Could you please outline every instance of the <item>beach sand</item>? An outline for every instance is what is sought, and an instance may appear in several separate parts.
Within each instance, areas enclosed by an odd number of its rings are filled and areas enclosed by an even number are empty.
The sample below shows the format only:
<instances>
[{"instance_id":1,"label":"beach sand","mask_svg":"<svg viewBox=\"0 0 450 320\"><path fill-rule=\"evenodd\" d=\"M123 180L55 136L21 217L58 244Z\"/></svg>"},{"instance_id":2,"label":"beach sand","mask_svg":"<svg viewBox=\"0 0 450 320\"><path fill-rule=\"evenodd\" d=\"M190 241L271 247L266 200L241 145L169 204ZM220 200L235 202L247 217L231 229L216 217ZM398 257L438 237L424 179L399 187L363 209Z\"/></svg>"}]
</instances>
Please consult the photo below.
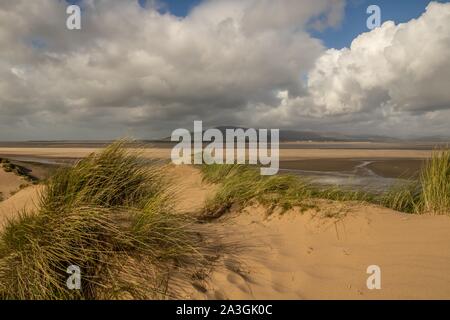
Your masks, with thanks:
<instances>
[{"instance_id":1,"label":"beach sand","mask_svg":"<svg viewBox=\"0 0 450 320\"><path fill-rule=\"evenodd\" d=\"M356 203L342 203L330 201L318 201L319 211L313 209L303 213L294 209L282 214L276 212L268 215L267 210L260 206L254 206L229 213L211 224L211 228L228 236L228 242L239 244L239 249L231 256L223 256L218 266L201 285L186 289L186 298L195 299L450 299L450 216L411 215L372 205ZM185 190L195 190L196 198L202 201L214 192L211 185L201 185L200 173L192 167L180 167L178 172L183 172ZM367 268L372 265L381 267L381 290L368 290L366 283L368 277ZM178 201L181 208L189 209L192 199L180 197Z\"/></svg>"},{"instance_id":2,"label":"beach sand","mask_svg":"<svg viewBox=\"0 0 450 320\"><path fill-rule=\"evenodd\" d=\"M4 201L0 202L0 229L6 221L15 217L24 210L28 212L35 210L37 206L39 199L39 193L42 189L42 186L37 185L33 185L25 188L19 191L8 199Z\"/></svg>"},{"instance_id":3,"label":"beach sand","mask_svg":"<svg viewBox=\"0 0 450 320\"><path fill-rule=\"evenodd\" d=\"M5 172L1 166L0 164L0 193L3 200L4 200L8 199L11 195L11 193L13 193L19 190L20 186L27 183L27 182L24 178L19 176L12 172Z\"/></svg>"},{"instance_id":4,"label":"beach sand","mask_svg":"<svg viewBox=\"0 0 450 320\"><path fill-rule=\"evenodd\" d=\"M221 260L220 266L213 271L205 286L207 293L196 292L192 297L210 299L450 299L450 251L448 247L450 239L450 217L411 216L372 206L354 204L347 207L345 216L338 218L327 218L316 212L301 213L294 210L281 215L275 214L268 217L263 207L252 207L226 216L217 223L235 237L234 241L248 245L247 249L240 253L237 258L240 263L235 263L236 257L230 260L225 257ZM372 265L381 267L381 290L369 290L366 283L368 277L367 268ZM340 204L330 203L329 206L335 209Z\"/></svg>"}]
</instances>

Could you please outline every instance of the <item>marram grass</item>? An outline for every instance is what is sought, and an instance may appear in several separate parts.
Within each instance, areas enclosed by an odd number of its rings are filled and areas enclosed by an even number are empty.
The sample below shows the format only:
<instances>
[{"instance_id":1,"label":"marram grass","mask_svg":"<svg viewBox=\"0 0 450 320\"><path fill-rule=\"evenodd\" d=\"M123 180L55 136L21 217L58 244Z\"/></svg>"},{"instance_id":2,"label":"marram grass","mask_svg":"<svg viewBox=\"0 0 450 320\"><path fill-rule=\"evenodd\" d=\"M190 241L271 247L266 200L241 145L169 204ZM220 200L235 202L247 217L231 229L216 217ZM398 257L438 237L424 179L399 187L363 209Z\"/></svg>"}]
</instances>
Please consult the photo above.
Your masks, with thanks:
<instances>
[{"instance_id":1,"label":"marram grass","mask_svg":"<svg viewBox=\"0 0 450 320\"><path fill-rule=\"evenodd\" d=\"M425 213L432 214L450 214L450 150L436 150L430 159L425 162L418 181L412 181L394 186L381 195L376 195L361 191L352 191L337 187L316 187L301 177L289 175L267 176L261 176L254 167L242 165L205 165L201 166L202 173L205 180L212 183L220 183L219 191L208 201L205 208L205 217L214 218L222 215L234 205L245 205L254 200L269 207L278 206L284 209L289 209L295 206L299 207L311 205L308 199L325 199L339 201L362 201L384 206L401 212L421 214Z\"/></svg>"},{"instance_id":2,"label":"marram grass","mask_svg":"<svg viewBox=\"0 0 450 320\"><path fill-rule=\"evenodd\" d=\"M409 181L406 183L398 184L391 187L381 196L379 200L381 205L393 209L397 211L408 213L421 213L422 208L422 204L420 183L417 181Z\"/></svg>"},{"instance_id":3,"label":"marram grass","mask_svg":"<svg viewBox=\"0 0 450 320\"><path fill-rule=\"evenodd\" d=\"M396 210L409 213L443 215L450 215L450 150L446 149L434 151L430 159L426 160L420 174L419 181L413 181L402 186L395 186L384 195L381 203L386 206Z\"/></svg>"},{"instance_id":4,"label":"marram grass","mask_svg":"<svg viewBox=\"0 0 450 320\"><path fill-rule=\"evenodd\" d=\"M169 278L173 283L188 281L191 270L205 263L201 239L189 219L172 213L171 206L163 191L165 186L159 170L148 166L139 155L124 148L124 142L118 142L99 153L92 155L78 163L74 167L61 170L48 181L41 197L38 212L24 212L6 224L0 235L0 299L163 299L177 296L177 286L169 287ZM78 266L81 271L82 290L69 290L66 283L68 277L67 268L72 265Z\"/></svg>"},{"instance_id":5,"label":"marram grass","mask_svg":"<svg viewBox=\"0 0 450 320\"><path fill-rule=\"evenodd\" d=\"M215 218L220 216L228 210L234 205L243 206L254 200L264 205L269 208L280 207L284 211L294 207L299 207L307 209L311 207L311 199L315 198L336 200L339 201L366 201L372 197L364 192L351 191L335 188L319 188L313 185L307 180L297 176L289 175L262 176L256 168L250 166L240 165L216 165L205 165L201 166L202 173L205 180L212 183L220 183L220 187L215 196L208 200L205 207L205 218Z\"/></svg>"},{"instance_id":6,"label":"marram grass","mask_svg":"<svg viewBox=\"0 0 450 320\"><path fill-rule=\"evenodd\" d=\"M421 174L420 178L422 190L423 212L434 214L450 214L450 150L436 150L433 154L432 158L427 162Z\"/></svg>"}]
</instances>

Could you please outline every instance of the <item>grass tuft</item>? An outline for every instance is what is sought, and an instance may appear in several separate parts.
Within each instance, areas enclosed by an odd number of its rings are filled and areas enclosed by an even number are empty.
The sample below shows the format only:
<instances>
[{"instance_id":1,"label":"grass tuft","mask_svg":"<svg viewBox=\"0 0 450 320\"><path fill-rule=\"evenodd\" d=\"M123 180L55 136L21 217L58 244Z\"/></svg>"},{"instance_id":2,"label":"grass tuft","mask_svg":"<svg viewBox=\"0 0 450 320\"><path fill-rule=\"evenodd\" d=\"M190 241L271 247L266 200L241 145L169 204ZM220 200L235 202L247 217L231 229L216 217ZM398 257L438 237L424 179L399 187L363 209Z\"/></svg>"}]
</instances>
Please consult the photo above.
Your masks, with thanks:
<instances>
[{"instance_id":1,"label":"grass tuft","mask_svg":"<svg viewBox=\"0 0 450 320\"><path fill-rule=\"evenodd\" d=\"M93 154L70 168L62 169L49 180L41 196L38 212L24 212L6 224L0 235L0 299L145 299L173 297L177 295L177 286L170 287L169 281L188 281L191 270L205 263L201 238L191 221L186 217L172 213L170 202L164 193L165 185L157 168L148 166L137 153L126 149L123 142L117 142L99 153ZM82 290L69 290L66 284L68 278L67 267L77 265L81 269ZM168 271L176 269L175 273Z\"/></svg>"},{"instance_id":2,"label":"grass tuft","mask_svg":"<svg viewBox=\"0 0 450 320\"><path fill-rule=\"evenodd\" d=\"M438 150L434 152L430 160L428 160L421 174L421 178L420 178L422 190L423 212L434 214L450 214L450 150Z\"/></svg>"},{"instance_id":3,"label":"grass tuft","mask_svg":"<svg viewBox=\"0 0 450 320\"><path fill-rule=\"evenodd\" d=\"M382 199L381 204L390 208L407 213L444 215L445 214L450 215L450 150L446 149L434 151L431 158L426 161L421 173L418 181L412 181L404 185L395 186L385 194Z\"/></svg>"},{"instance_id":4,"label":"grass tuft","mask_svg":"<svg viewBox=\"0 0 450 320\"><path fill-rule=\"evenodd\" d=\"M424 213L439 214L450 214L450 150L436 150L426 163L421 173L419 181L412 181L394 186L382 195L377 195L361 191L354 191L336 187L326 187L320 188L313 185L303 178L291 175L261 176L254 167L242 165L203 165L201 169L205 180L212 183L220 183L220 188L216 195L208 201L205 210L206 217L214 218L222 215L234 205L244 205L253 200L270 207L278 206L285 210L298 206L308 205L307 199L323 199L339 201L362 201L384 206L402 212L420 214Z\"/></svg>"},{"instance_id":5,"label":"grass tuft","mask_svg":"<svg viewBox=\"0 0 450 320\"><path fill-rule=\"evenodd\" d=\"M216 165L203 165L201 169L204 179L211 183L220 183L220 187L215 196L207 201L205 209L205 218L210 219L219 217L230 209L233 205L244 206L252 201L256 201L272 209L278 207L285 211L291 209L292 207L311 208L310 198L317 198L344 201L366 201L371 198L367 193L343 190L335 188L318 188L314 186L308 181L297 176L289 175L261 176L255 167L240 165Z\"/></svg>"},{"instance_id":6,"label":"grass tuft","mask_svg":"<svg viewBox=\"0 0 450 320\"><path fill-rule=\"evenodd\" d=\"M380 200L380 204L386 207L393 209L397 211L408 213L421 213L422 209L422 205L420 185L418 181L410 181L407 183L397 184L392 187L385 193L381 196Z\"/></svg>"}]
</instances>

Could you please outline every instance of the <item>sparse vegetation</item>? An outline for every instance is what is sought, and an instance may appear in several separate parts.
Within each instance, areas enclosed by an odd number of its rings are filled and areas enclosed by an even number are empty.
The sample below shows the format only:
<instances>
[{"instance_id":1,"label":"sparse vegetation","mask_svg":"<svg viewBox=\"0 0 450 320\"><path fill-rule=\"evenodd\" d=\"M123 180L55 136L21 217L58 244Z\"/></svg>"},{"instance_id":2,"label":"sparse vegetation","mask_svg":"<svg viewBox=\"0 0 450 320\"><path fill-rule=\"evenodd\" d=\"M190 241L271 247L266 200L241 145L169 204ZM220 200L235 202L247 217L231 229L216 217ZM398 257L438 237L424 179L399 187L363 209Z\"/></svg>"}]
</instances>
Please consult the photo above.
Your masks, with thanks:
<instances>
[{"instance_id":1,"label":"sparse vegetation","mask_svg":"<svg viewBox=\"0 0 450 320\"><path fill-rule=\"evenodd\" d=\"M19 165L13 163L9 160L0 158L0 163L2 166L4 171L7 172L11 172L17 175L22 177L26 180L31 183L37 183L38 179L32 175L30 174L30 170L26 169L26 168Z\"/></svg>"},{"instance_id":2,"label":"sparse vegetation","mask_svg":"<svg viewBox=\"0 0 450 320\"><path fill-rule=\"evenodd\" d=\"M220 182L221 186L215 196L207 202L205 210L205 218L215 218L220 216L232 207L232 205L246 205L250 200L255 200L271 209L278 207L285 211L293 207L308 208L313 207L310 200L314 198L327 199L343 201L366 201L372 197L368 194L361 192L346 190L341 190L337 188L318 188L300 177L291 175L261 176L258 170L250 166L240 165L203 165L201 169L205 180L212 183L216 183Z\"/></svg>"},{"instance_id":3,"label":"sparse vegetation","mask_svg":"<svg viewBox=\"0 0 450 320\"><path fill-rule=\"evenodd\" d=\"M169 287L169 281L185 281L190 278L192 270L205 263L206 255L201 236L187 217L173 214L167 197L164 193L165 182L156 167L148 167L137 154L126 150L123 146L124 142L117 142L99 154L94 154L79 162L73 167L59 170L48 182L41 196L38 212L23 212L16 218L8 222L0 236L0 299L101 299L164 298L176 296L176 286ZM81 269L82 290L69 290L66 285L67 267L75 265Z\"/></svg>"},{"instance_id":4,"label":"sparse vegetation","mask_svg":"<svg viewBox=\"0 0 450 320\"><path fill-rule=\"evenodd\" d=\"M293 206L289 201L294 201L299 204L303 194L302 182L298 179L294 179L290 176L270 176L272 177L261 176L258 171L251 167L243 165L219 165L205 165L201 167L204 179L209 182L214 183L221 182L221 186L213 198L209 199L206 204L205 213L205 218L217 218L230 209L232 205L238 205L243 206L253 199L257 199L269 206L279 206L287 208Z\"/></svg>"},{"instance_id":5,"label":"sparse vegetation","mask_svg":"<svg viewBox=\"0 0 450 320\"><path fill-rule=\"evenodd\" d=\"M393 209L397 211L408 213L419 213L421 210L421 196L420 185L418 181L409 181L408 183L398 184L392 187L385 193L381 196L379 201L381 205Z\"/></svg>"},{"instance_id":6,"label":"sparse vegetation","mask_svg":"<svg viewBox=\"0 0 450 320\"><path fill-rule=\"evenodd\" d=\"M203 165L201 169L205 180L212 183L220 183L221 186L215 197L209 200L205 209L205 216L212 218L220 216L234 205L246 205L251 199L270 207L278 206L285 210L295 206L301 207L309 204L307 199L324 199L340 201L363 201L385 206L401 212L420 214L424 213L439 214L450 214L450 150L440 150L434 152L432 158L427 161L418 181L412 179L409 183L396 185L382 195L377 195L364 192L347 190L336 187L324 187L320 188L299 177L290 175L283 175L266 177L259 174L255 168L243 165Z\"/></svg>"},{"instance_id":7,"label":"sparse vegetation","mask_svg":"<svg viewBox=\"0 0 450 320\"><path fill-rule=\"evenodd\" d=\"M435 151L431 159L426 164L420 178L421 184L423 207L423 212L435 214L450 214L450 150L441 150Z\"/></svg>"},{"instance_id":8,"label":"sparse vegetation","mask_svg":"<svg viewBox=\"0 0 450 320\"><path fill-rule=\"evenodd\" d=\"M446 149L435 150L431 158L427 160L423 168L418 181L412 181L408 184L401 186L397 186L388 191L382 199L382 204L390 208L403 212L421 214L426 213L439 215L446 214L450 214L450 150Z\"/></svg>"}]
</instances>

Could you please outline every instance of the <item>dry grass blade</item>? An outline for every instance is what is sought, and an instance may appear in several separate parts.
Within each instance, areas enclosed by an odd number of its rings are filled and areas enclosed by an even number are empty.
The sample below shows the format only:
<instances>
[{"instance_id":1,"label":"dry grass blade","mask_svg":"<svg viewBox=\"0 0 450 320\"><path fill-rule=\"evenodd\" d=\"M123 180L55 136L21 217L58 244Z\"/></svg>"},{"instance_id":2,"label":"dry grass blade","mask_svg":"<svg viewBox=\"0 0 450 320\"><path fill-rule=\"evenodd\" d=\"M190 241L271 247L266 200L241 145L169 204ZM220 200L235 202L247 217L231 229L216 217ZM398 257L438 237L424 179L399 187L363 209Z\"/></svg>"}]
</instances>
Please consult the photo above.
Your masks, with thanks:
<instances>
[{"instance_id":1,"label":"dry grass blade","mask_svg":"<svg viewBox=\"0 0 450 320\"><path fill-rule=\"evenodd\" d=\"M207 255L202 237L189 218L173 214L169 200L163 193L166 187L158 166L149 167L138 153L125 148L125 141L121 141L79 162L73 167L62 170L49 180L41 198L38 213L24 212L7 224L0 237L0 299L91 299L132 298L145 299L174 297L177 291L170 290L169 279L172 275L171 270L176 269L176 281L190 278L192 270L206 263ZM65 272L70 265L76 265L81 269L82 290L69 290L65 284L69 275Z\"/></svg>"}]
</instances>

